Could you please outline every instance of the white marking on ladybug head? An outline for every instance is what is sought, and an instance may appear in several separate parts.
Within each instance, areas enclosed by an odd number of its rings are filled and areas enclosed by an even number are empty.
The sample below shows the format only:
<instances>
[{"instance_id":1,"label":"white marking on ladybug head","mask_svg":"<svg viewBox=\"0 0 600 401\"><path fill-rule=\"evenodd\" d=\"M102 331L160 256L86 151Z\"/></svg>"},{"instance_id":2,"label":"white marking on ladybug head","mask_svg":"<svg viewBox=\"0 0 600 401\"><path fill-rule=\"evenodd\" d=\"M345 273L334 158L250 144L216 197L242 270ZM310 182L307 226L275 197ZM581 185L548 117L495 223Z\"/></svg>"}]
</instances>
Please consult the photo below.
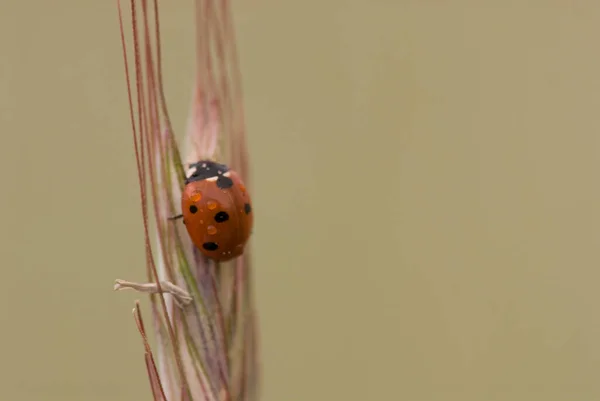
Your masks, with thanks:
<instances>
[{"instance_id":1,"label":"white marking on ladybug head","mask_svg":"<svg viewBox=\"0 0 600 401\"><path fill-rule=\"evenodd\" d=\"M191 166L186 172L186 177L189 178L195 173L197 173L197 167L195 166Z\"/></svg>"},{"instance_id":2,"label":"white marking on ladybug head","mask_svg":"<svg viewBox=\"0 0 600 401\"><path fill-rule=\"evenodd\" d=\"M225 177L230 177L231 175L229 171L223 174Z\"/></svg>"},{"instance_id":3,"label":"white marking on ladybug head","mask_svg":"<svg viewBox=\"0 0 600 401\"><path fill-rule=\"evenodd\" d=\"M212 177L205 179L210 182L213 182L217 180L219 178L216 176Z\"/></svg>"}]
</instances>

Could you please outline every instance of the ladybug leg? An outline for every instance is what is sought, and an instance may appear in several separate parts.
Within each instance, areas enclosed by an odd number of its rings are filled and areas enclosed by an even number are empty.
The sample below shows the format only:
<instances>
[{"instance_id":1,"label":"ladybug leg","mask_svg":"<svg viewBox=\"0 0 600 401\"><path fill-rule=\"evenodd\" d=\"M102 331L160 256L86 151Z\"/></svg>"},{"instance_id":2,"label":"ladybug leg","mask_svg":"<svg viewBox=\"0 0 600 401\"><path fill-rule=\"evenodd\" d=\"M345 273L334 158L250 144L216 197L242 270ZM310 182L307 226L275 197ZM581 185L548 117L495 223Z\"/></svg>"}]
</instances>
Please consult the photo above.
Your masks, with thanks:
<instances>
[{"instance_id":1,"label":"ladybug leg","mask_svg":"<svg viewBox=\"0 0 600 401\"><path fill-rule=\"evenodd\" d=\"M180 214L175 216L169 217L168 216L168 220L169 220L173 221L178 219L183 218L183 214Z\"/></svg>"}]
</instances>

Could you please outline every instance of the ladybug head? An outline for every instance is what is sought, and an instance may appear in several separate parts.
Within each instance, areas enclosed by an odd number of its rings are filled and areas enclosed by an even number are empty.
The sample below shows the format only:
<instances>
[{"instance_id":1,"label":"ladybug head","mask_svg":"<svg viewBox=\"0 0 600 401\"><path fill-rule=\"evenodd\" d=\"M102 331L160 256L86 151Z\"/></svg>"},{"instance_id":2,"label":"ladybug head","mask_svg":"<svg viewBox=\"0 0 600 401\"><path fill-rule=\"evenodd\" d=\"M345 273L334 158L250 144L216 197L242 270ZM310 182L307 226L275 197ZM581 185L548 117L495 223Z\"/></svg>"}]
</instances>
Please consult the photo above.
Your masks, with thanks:
<instances>
[{"instance_id":1,"label":"ladybug head","mask_svg":"<svg viewBox=\"0 0 600 401\"><path fill-rule=\"evenodd\" d=\"M187 176L185 184L196 181L201 181L212 177L216 177L221 175L229 171L229 167L227 165L218 163L208 160L201 160L197 162L189 165L190 170Z\"/></svg>"}]
</instances>

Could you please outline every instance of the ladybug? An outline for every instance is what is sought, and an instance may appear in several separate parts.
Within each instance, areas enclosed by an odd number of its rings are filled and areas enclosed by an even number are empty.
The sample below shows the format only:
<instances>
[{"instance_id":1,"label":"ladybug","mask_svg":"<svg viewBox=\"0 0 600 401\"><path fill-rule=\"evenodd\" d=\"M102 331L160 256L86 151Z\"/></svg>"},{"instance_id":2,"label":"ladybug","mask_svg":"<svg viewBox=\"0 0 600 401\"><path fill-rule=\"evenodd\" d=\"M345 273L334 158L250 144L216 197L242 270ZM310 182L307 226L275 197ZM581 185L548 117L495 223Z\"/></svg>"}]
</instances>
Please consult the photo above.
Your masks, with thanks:
<instances>
[{"instance_id":1,"label":"ladybug","mask_svg":"<svg viewBox=\"0 0 600 401\"><path fill-rule=\"evenodd\" d=\"M250 236L253 225L253 216L250 197L240 176L226 165L207 160L202 160L196 163L189 165L190 173L186 179L181 201L182 214L174 218L182 217L188 233L195 246L207 257L216 261L223 262L239 256L244 252L244 247Z\"/></svg>"}]
</instances>

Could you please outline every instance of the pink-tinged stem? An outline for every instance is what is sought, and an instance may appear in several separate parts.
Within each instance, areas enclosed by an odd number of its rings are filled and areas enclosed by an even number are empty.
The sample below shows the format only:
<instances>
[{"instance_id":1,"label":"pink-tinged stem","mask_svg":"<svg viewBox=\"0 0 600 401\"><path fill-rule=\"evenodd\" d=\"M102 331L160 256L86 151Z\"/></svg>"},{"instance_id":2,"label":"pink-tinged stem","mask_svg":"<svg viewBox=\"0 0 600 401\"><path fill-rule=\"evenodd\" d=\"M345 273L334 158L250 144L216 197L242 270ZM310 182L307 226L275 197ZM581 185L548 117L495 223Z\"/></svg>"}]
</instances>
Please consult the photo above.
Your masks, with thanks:
<instances>
[{"instance_id":1,"label":"pink-tinged stem","mask_svg":"<svg viewBox=\"0 0 600 401\"><path fill-rule=\"evenodd\" d=\"M139 301L136 301L136 305L134 309L134 318L142 339L145 350L145 360L153 396L155 400L162 400L166 401L166 397L163 390L151 350L148 342L145 328L141 312L139 306Z\"/></svg>"},{"instance_id":2,"label":"pink-tinged stem","mask_svg":"<svg viewBox=\"0 0 600 401\"><path fill-rule=\"evenodd\" d=\"M138 166L140 190L145 240L146 255L147 261L159 290L159 297L165 317L168 317L167 306L159 284L160 280L158 274L152 255L149 234L146 189L146 183L143 174L145 164L144 147L139 145L134 122L133 126L134 134L134 145ZM144 95L141 76L142 76L136 14L135 0L131 0L131 6L136 74L136 85L138 100L139 125L140 131L139 140L142 144L147 129L145 120L146 114L143 103ZM187 386L187 381L181 361L178 339L168 318L165 323L168 330L170 339L174 345L174 350L177 367L183 383ZM124 52L124 60L127 65L127 55L124 38L120 1L118 0L119 15L122 41ZM130 92L129 77L128 72L127 74L128 92ZM129 111L133 114L133 108ZM136 121L133 117L131 121Z\"/></svg>"}]
</instances>

